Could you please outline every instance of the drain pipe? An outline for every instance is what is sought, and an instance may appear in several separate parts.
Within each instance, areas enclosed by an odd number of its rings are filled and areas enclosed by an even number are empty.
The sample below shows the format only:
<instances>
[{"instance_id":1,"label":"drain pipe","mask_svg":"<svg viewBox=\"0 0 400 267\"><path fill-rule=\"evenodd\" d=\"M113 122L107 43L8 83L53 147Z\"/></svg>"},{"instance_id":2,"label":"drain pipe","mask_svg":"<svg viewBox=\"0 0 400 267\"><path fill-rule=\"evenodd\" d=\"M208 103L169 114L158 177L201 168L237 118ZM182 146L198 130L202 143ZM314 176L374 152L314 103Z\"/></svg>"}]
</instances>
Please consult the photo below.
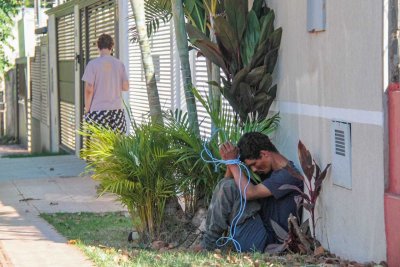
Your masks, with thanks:
<instances>
[{"instance_id":1,"label":"drain pipe","mask_svg":"<svg viewBox=\"0 0 400 267\"><path fill-rule=\"evenodd\" d=\"M385 223L386 231L387 253L387 260L389 267L400 266L400 233L399 229L400 217L400 83L393 83L389 85L388 96L388 108L389 130L389 178L387 190L386 190L384 199L385 205Z\"/></svg>"},{"instance_id":2,"label":"drain pipe","mask_svg":"<svg viewBox=\"0 0 400 267\"><path fill-rule=\"evenodd\" d=\"M389 76L390 82L387 92L388 107L387 105L388 125L389 161L389 178L385 192L384 198L386 239L387 249L387 260L389 267L396 267L400 266L400 233L399 229L400 217L400 94L399 71L399 53L400 49L399 36L399 30L400 26L399 19L399 0L390 0L389 35Z\"/></svg>"}]
</instances>

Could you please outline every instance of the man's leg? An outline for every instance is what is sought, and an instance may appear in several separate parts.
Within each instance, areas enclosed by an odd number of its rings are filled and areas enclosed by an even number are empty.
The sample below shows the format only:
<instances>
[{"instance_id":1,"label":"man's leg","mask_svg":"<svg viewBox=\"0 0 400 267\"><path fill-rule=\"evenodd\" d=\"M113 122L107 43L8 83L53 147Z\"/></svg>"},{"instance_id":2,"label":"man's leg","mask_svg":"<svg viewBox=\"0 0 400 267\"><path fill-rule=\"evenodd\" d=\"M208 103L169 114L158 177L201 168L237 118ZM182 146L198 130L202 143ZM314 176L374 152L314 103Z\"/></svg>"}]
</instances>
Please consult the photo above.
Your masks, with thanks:
<instances>
[{"instance_id":1,"label":"man's leg","mask_svg":"<svg viewBox=\"0 0 400 267\"><path fill-rule=\"evenodd\" d=\"M216 242L229 227L233 219L239 210L241 197L238 189L233 179L231 178L224 178L219 182L214 190L208 211L206 222L206 230L201 244L203 248L210 250L218 248ZM260 208L260 204L256 201L248 201L245 210L239 220L238 224L242 224L247 219L257 214Z\"/></svg>"},{"instance_id":2,"label":"man's leg","mask_svg":"<svg viewBox=\"0 0 400 267\"><path fill-rule=\"evenodd\" d=\"M237 226L236 229L234 239L239 243L242 252L263 252L266 245L267 239L267 232L265 228L262 220L259 214L255 214L255 215L247 219L244 223Z\"/></svg>"}]
</instances>

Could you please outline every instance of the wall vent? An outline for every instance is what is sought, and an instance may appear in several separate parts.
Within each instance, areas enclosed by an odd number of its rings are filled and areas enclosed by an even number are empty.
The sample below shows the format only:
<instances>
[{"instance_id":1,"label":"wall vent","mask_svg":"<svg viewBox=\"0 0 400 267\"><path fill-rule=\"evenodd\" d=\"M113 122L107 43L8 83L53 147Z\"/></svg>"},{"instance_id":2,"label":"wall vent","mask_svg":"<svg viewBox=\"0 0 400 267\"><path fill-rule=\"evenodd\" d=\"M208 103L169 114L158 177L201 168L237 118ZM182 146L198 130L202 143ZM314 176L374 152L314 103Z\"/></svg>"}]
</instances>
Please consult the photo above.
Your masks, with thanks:
<instances>
[{"instance_id":1,"label":"wall vent","mask_svg":"<svg viewBox=\"0 0 400 267\"><path fill-rule=\"evenodd\" d=\"M334 184L348 189L352 189L351 164L351 124L346 122L332 121L332 157L332 179Z\"/></svg>"}]
</instances>

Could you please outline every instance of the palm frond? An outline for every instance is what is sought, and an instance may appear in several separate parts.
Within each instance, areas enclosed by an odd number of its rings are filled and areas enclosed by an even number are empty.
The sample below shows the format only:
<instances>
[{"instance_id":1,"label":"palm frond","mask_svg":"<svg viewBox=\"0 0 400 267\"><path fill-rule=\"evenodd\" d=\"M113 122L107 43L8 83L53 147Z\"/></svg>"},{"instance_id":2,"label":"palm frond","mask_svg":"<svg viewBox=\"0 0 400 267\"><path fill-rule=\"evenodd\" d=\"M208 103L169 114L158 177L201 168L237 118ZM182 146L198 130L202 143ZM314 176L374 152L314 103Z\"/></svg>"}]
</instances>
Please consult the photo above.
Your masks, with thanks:
<instances>
[{"instance_id":1,"label":"palm frond","mask_svg":"<svg viewBox=\"0 0 400 267\"><path fill-rule=\"evenodd\" d=\"M160 26L160 20L165 24L171 20L172 16L171 2L168 0L145 0L145 17L148 37L150 37L153 33L157 32ZM136 25L134 25L127 30L131 33L130 42L138 42L138 34L137 30ZM133 16L129 18L134 20Z\"/></svg>"}]
</instances>

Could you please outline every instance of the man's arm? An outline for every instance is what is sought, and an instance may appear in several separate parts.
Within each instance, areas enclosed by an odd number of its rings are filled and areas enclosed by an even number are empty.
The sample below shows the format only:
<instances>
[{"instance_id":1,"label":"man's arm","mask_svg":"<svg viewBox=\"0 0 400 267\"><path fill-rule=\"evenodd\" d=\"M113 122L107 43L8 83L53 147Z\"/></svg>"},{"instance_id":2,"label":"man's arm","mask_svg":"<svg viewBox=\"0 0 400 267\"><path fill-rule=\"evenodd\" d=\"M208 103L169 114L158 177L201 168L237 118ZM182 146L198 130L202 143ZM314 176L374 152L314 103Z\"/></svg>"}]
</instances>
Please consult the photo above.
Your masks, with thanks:
<instances>
[{"instance_id":1,"label":"man's arm","mask_svg":"<svg viewBox=\"0 0 400 267\"><path fill-rule=\"evenodd\" d=\"M249 200L263 198L268 197L272 195L271 191L265 186L262 184L254 185L250 182L247 186L246 192L246 199ZM240 171L239 166L235 164L231 165L227 165L227 173L229 172L234 179L237 186L241 189L242 195L244 195L244 190L249 179L246 175L245 170ZM236 159L238 154L238 147L234 146L229 142L228 142L220 146L220 153L223 160Z\"/></svg>"},{"instance_id":2,"label":"man's arm","mask_svg":"<svg viewBox=\"0 0 400 267\"><path fill-rule=\"evenodd\" d=\"M272 195L271 191L264 185L262 183L255 185L250 182L247 186L246 192L246 200L250 200L268 197ZM244 195L244 189L247 183L249 178L246 175L245 170L242 170L241 175L240 177L240 171L238 165L228 165L228 167L232 174L236 184L240 189L241 187L242 195Z\"/></svg>"},{"instance_id":3,"label":"man's arm","mask_svg":"<svg viewBox=\"0 0 400 267\"><path fill-rule=\"evenodd\" d=\"M85 113L89 112L90 110L91 105L93 96L94 88L95 87L91 84L87 82L85 84L85 105L84 109Z\"/></svg>"},{"instance_id":4,"label":"man's arm","mask_svg":"<svg viewBox=\"0 0 400 267\"><path fill-rule=\"evenodd\" d=\"M122 91L128 91L129 89L129 81L124 81L122 85Z\"/></svg>"}]
</instances>

